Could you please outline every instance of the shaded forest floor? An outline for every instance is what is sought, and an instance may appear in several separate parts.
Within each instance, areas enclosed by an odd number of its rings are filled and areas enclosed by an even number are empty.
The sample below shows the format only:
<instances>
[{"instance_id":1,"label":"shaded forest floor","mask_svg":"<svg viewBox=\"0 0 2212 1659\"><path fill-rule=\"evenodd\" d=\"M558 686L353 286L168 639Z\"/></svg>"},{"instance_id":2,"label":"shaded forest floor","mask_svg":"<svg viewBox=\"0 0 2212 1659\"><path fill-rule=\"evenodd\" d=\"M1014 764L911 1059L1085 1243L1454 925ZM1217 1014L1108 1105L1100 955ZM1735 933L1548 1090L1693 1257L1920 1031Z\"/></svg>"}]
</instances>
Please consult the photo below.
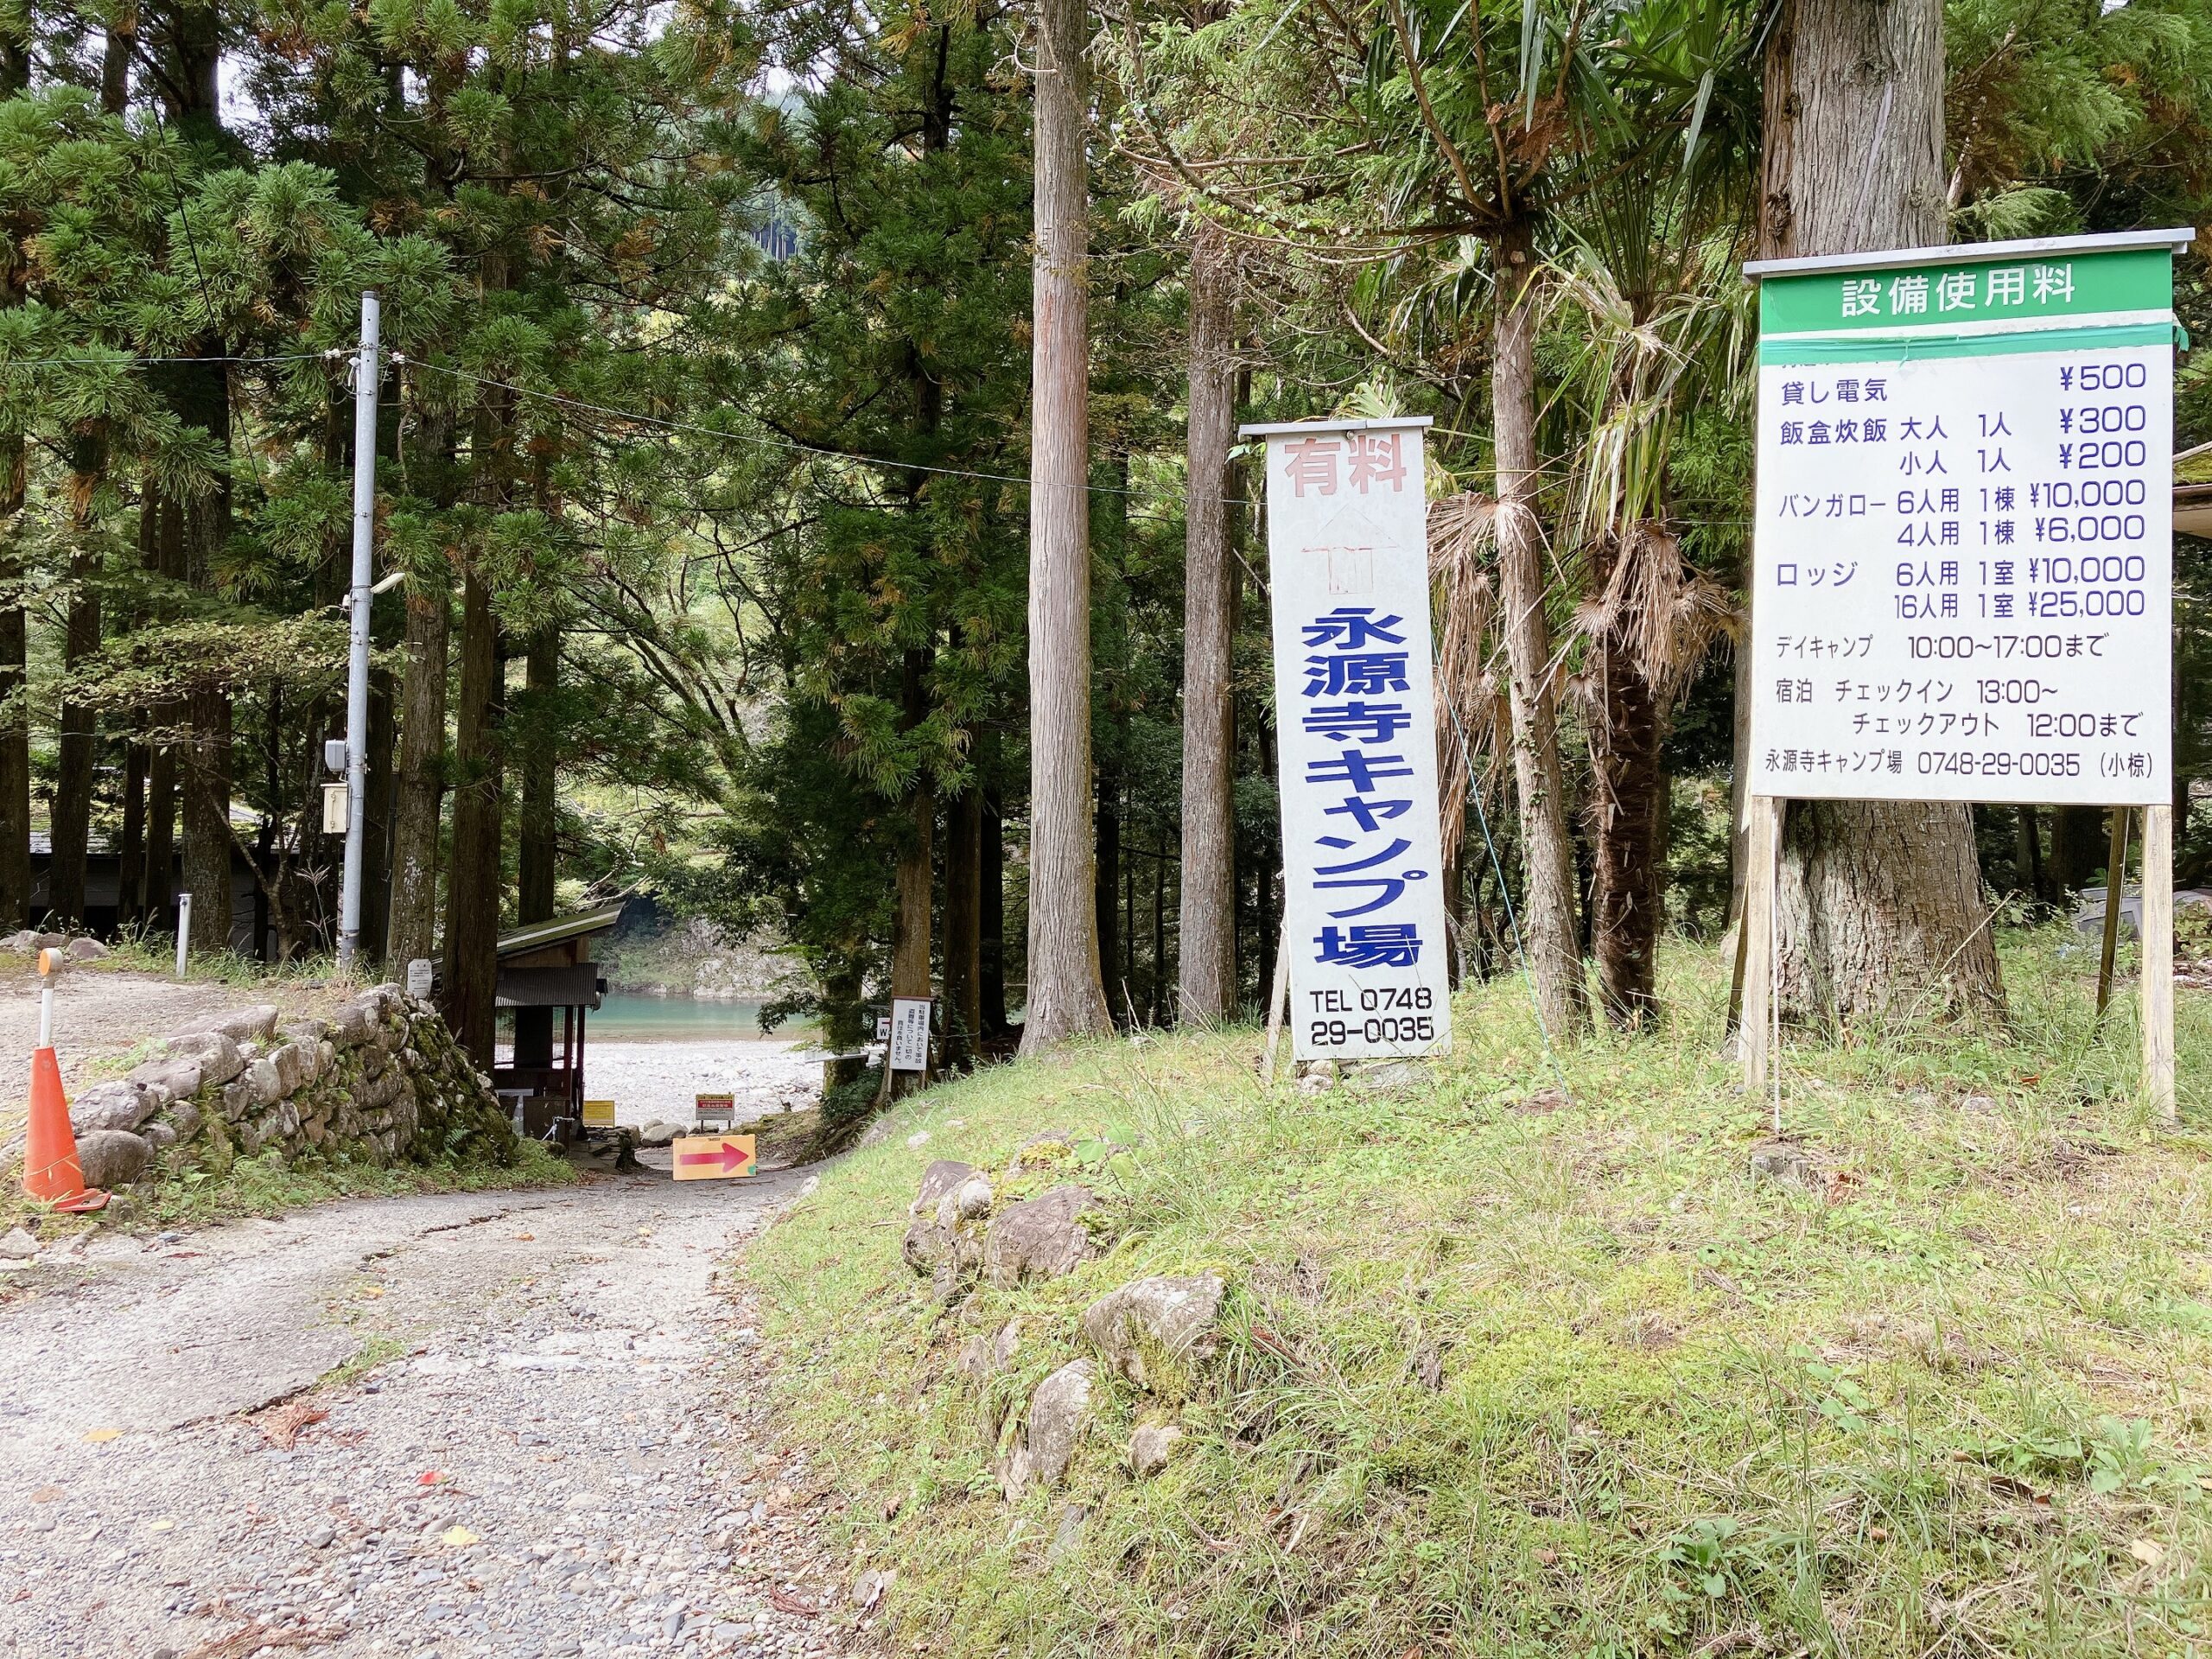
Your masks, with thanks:
<instances>
[{"instance_id":1,"label":"shaded forest floor","mask_svg":"<svg viewBox=\"0 0 2212 1659\"><path fill-rule=\"evenodd\" d=\"M1393 1092L1259 1088L1252 1032L1101 1042L931 1090L836 1166L748 1257L781 1380L783 1425L842 1509L853 1570L896 1571L872 1634L888 1652L1336 1656L2090 1655L2202 1652L2212 1616L2212 996L2181 994L2182 1127L2161 1135L2133 1097L2138 1042L2129 1000L2099 1034L2090 1020L2094 957L2056 929L2005 939L2012 1026L1979 1038L1927 1028L1788 1049L1781 1178L1754 1172L1770 1125L1719 1053L1726 984L1713 951L1674 948L1664 964L1669 1020L1648 1035L1596 1038L1548 1062L1518 980L1493 981L1459 1000L1457 1052L1426 1081ZM1103 1253L1066 1277L941 1307L899 1255L907 1205L931 1159L959 1158L995 1173L1044 1128L1130 1148L1069 1170L1105 1200ZM1165 1400L1104 1374L1066 1485L1007 1504L996 1472L1039 1381L1088 1351L1077 1320L1098 1295L1141 1274L1211 1268L1228 1280L1220 1353ZM1136 1425L1173 1414L1186 1433L1164 1474L1135 1478L1122 1451ZM964 1341L1022 1320L1011 1370L976 1388L952 1366Z\"/></svg>"}]
</instances>

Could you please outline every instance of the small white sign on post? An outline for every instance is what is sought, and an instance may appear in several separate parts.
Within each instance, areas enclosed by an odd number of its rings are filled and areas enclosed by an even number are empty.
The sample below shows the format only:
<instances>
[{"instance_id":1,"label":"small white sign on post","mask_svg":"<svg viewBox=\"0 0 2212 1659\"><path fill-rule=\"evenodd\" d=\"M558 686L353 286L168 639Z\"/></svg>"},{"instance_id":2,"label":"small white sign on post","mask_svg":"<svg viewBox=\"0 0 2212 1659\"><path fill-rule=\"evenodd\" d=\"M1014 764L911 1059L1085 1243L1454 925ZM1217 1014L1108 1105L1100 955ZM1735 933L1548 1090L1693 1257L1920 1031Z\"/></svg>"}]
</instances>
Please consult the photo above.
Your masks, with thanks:
<instances>
[{"instance_id":1,"label":"small white sign on post","mask_svg":"<svg viewBox=\"0 0 2212 1659\"><path fill-rule=\"evenodd\" d=\"M1451 1035L1439 813L1423 455L1425 418L1246 426L1243 435L1265 437L1287 918L1294 1052L1300 1059L1409 1056L1449 1050Z\"/></svg>"},{"instance_id":2,"label":"small white sign on post","mask_svg":"<svg viewBox=\"0 0 2212 1659\"><path fill-rule=\"evenodd\" d=\"M893 998L887 1064L889 1071L927 1072L929 1062L931 998Z\"/></svg>"},{"instance_id":3,"label":"small white sign on post","mask_svg":"<svg viewBox=\"0 0 2212 1659\"><path fill-rule=\"evenodd\" d=\"M418 958L409 961L406 971L406 991L410 997L419 1000L427 999L431 994L434 979L434 964L429 959Z\"/></svg>"}]
</instances>

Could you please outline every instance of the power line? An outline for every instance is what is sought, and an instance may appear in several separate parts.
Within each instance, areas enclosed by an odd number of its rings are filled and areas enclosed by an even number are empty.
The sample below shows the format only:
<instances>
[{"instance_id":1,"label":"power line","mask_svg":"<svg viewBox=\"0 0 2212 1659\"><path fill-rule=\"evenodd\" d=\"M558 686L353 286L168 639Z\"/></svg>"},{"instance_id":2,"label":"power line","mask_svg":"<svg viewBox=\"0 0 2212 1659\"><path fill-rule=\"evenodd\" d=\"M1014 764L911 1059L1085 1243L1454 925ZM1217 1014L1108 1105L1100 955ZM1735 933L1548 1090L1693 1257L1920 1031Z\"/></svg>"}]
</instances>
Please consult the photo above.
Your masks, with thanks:
<instances>
[{"instance_id":1,"label":"power line","mask_svg":"<svg viewBox=\"0 0 2212 1659\"><path fill-rule=\"evenodd\" d=\"M552 392L535 390L394 353L392 360L520 397L533 397L561 407L667 430L884 468L1030 486L1028 477L863 455L791 440L640 414ZM1193 500L1186 491L1089 484L1087 493L1172 503ZM1743 528L1753 521L1743 518L1671 518L1669 523L1684 526ZM1231 496L1217 499L1230 506L1249 505L1249 497Z\"/></svg>"},{"instance_id":2,"label":"power line","mask_svg":"<svg viewBox=\"0 0 2212 1659\"><path fill-rule=\"evenodd\" d=\"M796 441L734 431L612 408L559 394L531 389L394 353L391 359L480 385L613 419L721 440L896 470L1029 486L1033 481L1025 475L1000 474L858 454ZM1090 484L1085 486L1088 493L1173 502L1192 499L1184 492ZM1244 498L1224 497L1223 502L1238 505Z\"/></svg>"},{"instance_id":3,"label":"power line","mask_svg":"<svg viewBox=\"0 0 2212 1659\"><path fill-rule=\"evenodd\" d=\"M860 454L800 442L656 416L510 383L393 352L391 361L578 411L665 430L888 469L1027 486L1033 482L1025 475L976 470ZM317 352L256 355L157 356L120 354L91 358L0 358L0 374L14 369L75 365L213 364L253 365L349 359L354 354L345 348L334 347ZM1088 484L1086 493L1171 503L1192 500L1187 492L1171 489ZM1745 528L1753 522L1746 518L1676 518L1669 522L1686 527ZM1248 497L1230 496L1218 499L1231 507L1249 505Z\"/></svg>"},{"instance_id":4,"label":"power line","mask_svg":"<svg viewBox=\"0 0 2212 1659\"><path fill-rule=\"evenodd\" d=\"M243 355L151 356L117 353L94 357L9 357L0 354L0 370L63 365L101 366L192 364L258 365L328 359L334 353L321 352L253 356ZM341 357L351 354L341 350L335 354Z\"/></svg>"}]
</instances>

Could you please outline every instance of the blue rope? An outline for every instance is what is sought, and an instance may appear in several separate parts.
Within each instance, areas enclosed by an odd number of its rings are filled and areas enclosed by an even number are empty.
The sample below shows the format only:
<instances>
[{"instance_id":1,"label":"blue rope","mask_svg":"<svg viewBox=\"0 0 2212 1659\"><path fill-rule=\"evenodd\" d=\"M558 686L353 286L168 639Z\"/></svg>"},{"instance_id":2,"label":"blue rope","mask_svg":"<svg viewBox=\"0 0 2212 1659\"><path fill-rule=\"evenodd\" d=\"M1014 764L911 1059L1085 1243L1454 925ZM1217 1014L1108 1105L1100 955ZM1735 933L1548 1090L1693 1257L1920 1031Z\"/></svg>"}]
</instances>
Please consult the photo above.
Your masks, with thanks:
<instances>
[{"instance_id":1,"label":"blue rope","mask_svg":"<svg viewBox=\"0 0 2212 1659\"><path fill-rule=\"evenodd\" d=\"M1551 1042L1529 963L1516 912L1483 804L1470 741L1453 701L1448 695L1443 699L1452 721L1469 774L1469 799L1474 807L1504 903L1524 985L1538 1027L1544 1052L1563 1095L1572 1101L1572 1091Z\"/></svg>"}]
</instances>

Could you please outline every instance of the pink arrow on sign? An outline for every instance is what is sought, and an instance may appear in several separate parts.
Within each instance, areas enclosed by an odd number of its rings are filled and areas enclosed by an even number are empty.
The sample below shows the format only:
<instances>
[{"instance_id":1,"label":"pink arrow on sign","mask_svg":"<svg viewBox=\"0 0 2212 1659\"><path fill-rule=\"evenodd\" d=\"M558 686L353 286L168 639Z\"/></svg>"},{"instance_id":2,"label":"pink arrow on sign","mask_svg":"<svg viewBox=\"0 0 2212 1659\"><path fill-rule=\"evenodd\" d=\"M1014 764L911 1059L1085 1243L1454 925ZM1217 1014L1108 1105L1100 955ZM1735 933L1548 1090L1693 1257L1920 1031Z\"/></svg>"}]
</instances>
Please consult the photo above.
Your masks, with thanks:
<instances>
[{"instance_id":1,"label":"pink arrow on sign","mask_svg":"<svg viewBox=\"0 0 2212 1659\"><path fill-rule=\"evenodd\" d=\"M677 1161L684 1166L718 1165L721 1172L726 1173L741 1167L751 1160L752 1154L743 1147L730 1141L722 1141L715 1152L680 1154Z\"/></svg>"}]
</instances>

